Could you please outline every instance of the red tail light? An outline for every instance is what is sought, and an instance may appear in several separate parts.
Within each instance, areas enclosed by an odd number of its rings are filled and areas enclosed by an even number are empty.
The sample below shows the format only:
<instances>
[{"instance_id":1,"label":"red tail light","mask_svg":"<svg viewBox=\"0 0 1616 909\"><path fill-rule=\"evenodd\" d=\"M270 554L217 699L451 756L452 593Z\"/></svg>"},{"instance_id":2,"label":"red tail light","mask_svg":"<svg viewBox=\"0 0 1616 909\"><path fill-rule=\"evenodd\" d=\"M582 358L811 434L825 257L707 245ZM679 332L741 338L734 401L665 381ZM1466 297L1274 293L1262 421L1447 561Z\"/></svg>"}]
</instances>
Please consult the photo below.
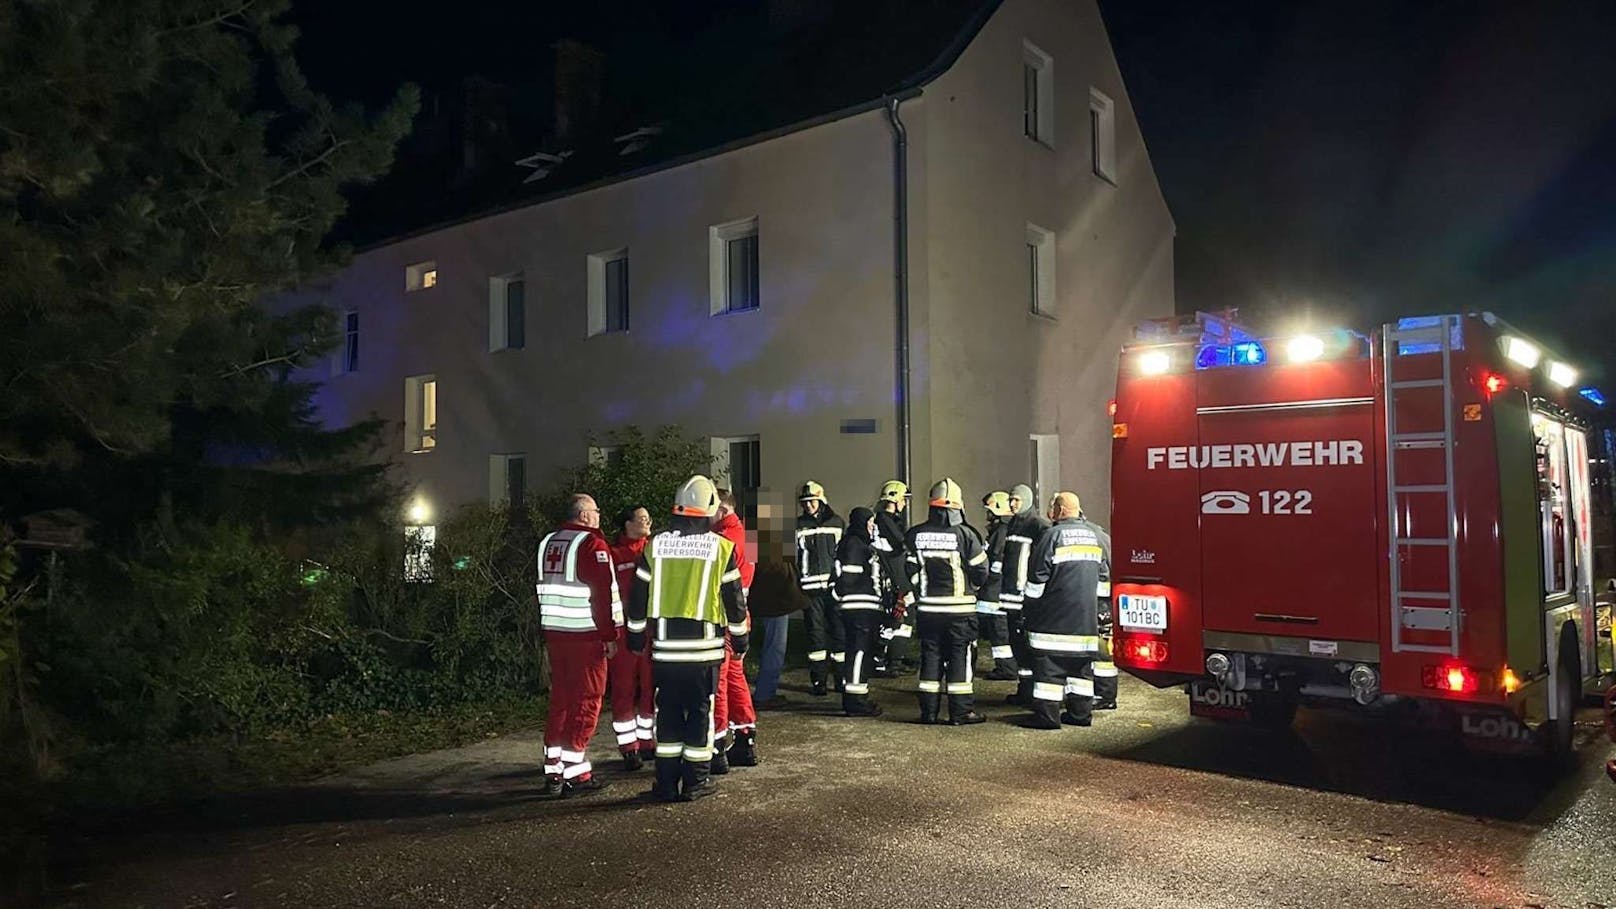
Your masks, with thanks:
<instances>
[{"instance_id":1,"label":"red tail light","mask_svg":"<svg viewBox=\"0 0 1616 909\"><path fill-rule=\"evenodd\" d=\"M1444 692L1468 694L1477 692L1481 687L1480 674L1470 667L1459 664L1450 663L1439 666L1425 666L1422 670L1422 686Z\"/></svg>"},{"instance_id":2,"label":"red tail light","mask_svg":"<svg viewBox=\"0 0 1616 909\"><path fill-rule=\"evenodd\" d=\"M1131 661L1149 663L1161 663L1167 661L1168 649L1166 642L1154 640L1135 640L1127 643L1124 650L1125 654Z\"/></svg>"},{"instance_id":3,"label":"red tail light","mask_svg":"<svg viewBox=\"0 0 1616 909\"><path fill-rule=\"evenodd\" d=\"M1483 387L1489 395L1495 395L1507 388L1508 384L1508 380L1502 375L1495 373L1487 373L1483 380Z\"/></svg>"}]
</instances>

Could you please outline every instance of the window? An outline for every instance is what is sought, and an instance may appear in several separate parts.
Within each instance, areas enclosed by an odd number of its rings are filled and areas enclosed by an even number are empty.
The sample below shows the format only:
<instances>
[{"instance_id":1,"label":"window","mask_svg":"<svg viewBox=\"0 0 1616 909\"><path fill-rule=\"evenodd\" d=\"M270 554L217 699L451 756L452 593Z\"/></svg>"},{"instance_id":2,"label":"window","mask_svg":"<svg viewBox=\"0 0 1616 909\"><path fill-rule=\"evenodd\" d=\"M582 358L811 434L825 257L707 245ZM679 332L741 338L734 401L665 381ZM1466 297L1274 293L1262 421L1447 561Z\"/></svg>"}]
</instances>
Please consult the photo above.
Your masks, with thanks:
<instances>
[{"instance_id":1,"label":"window","mask_svg":"<svg viewBox=\"0 0 1616 909\"><path fill-rule=\"evenodd\" d=\"M736 498L738 512L749 527L755 529L760 481L760 444L757 436L715 437L710 440L713 463L714 484L729 488Z\"/></svg>"},{"instance_id":2,"label":"window","mask_svg":"<svg viewBox=\"0 0 1616 909\"><path fill-rule=\"evenodd\" d=\"M436 525L407 525L404 529L405 537L404 566L404 578L406 582L419 583L432 583L432 558L435 547Z\"/></svg>"},{"instance_id":3,"label":"window","mask_svg":"<svg viewBox=\"0 0 1616 909\"><path fill-rule=\"evenodd\" d=\"M359 316L357 312L350 311L345 313L342 322L343 335L340 348L331 360L332 376L355 373L359 368Z\"/></svg>"},{"instance_id":4,"label":"window","mask_svg":"<svg viewBox=\"0 0 1616 909\"><path fill-rule=\"evenodd\" d=\"M489 278L489 352L510 349L522 349L525 345L525 282L522 272Z\"/></svg>"},{"instance_id":5,"label":"window","mask_svg":"<svg viewBox=\"0 0 1616 909\"><path fill-rule=\"evenodd\" d=\"M715 315L759 309L760 296L758 219L755 217L710 228L710 251L711 312Z\"/></svg>"},{"instance_id":6,"label":"window","mask_svg":"<svg viewBox=\"0 0 1616 909\"><path fill-rule=\"evenodd\" d=\"M1038 509L1041 513L1045 511L1054 495L1060 491L1059 458L1059 439L1057 435L1047 434L1034 434L1029 436L1029 471Z\"/></svg>"},{"instance_id":7,"label":"window","mask_svg":"<svg viewBox=\"0 0 1616 909\"><path fill-rule=\"evenodd\" d=\"M1089 117L1090 123L1090 148L1093 174L1113 183L1116 182L1114 110L1114 103L1110 98L1097 90L1091 88Z\"/></svg>"},{"instance_id":8,"label":"window","mask_svg":"<svg viewBox=\"0 0 1616 909\"><path fill-rule=\"evenodd\" d=\"M488 497L490 505L518 510L525 508L526 477L524 453L509 454L492 454L489 458L489 492Z\"/></svg>"},{"instance_id":9,"label":"window","mask_svg":"<svg viewBox=\"0 0 1616 909\"><path fill-rule=\"evenodd\" d=\"M436 447L437 404L436 383L434 375L407 377L405 383L405 451L413 453L429 451Z\"/></svg>"},{"instance_id":10,"label":"window","mask_svg":"<svg viewBox=\"0 0 1616 909\"><path fill-rule=\"evenodd\" d=\"M1037 315L1055 317L1056 277L1055 258L1056 244L1054 232L1029 224L1026 230L1026 245L1025 252L1029 311Z\"/></svg>"},{"instance_id":11,"label":"window","mask_svg":"<svg viewBox=\"0 0 1616 909\"><path fill-rule=\"evenodd\" d=\"M629 261L626 248L588 256L588 335L592 336L604 333L625 332L629 329Z\"/></svg>"},{"instance_id":12,"label":"window","mask_svg":"<svg viewBox=\"0 0 1616 909\"><path fill-rule=\"evenodd\" d=\"M1054 146L1054 87L1053 58L1029 42L1024 42L1022 74L1023 108L1023 130L1026 137L1050 147Z\"/></svg>"},{"instance_id":13,"label":"window","mask_svg":"<svg viewBox=\"0 0 1616 909\"><path fill-rule=\"evenodd\" d=\"M589 462L594 465L600 466L610 470L618 468L622 464L623 454L621 446L591 446L589 450Z\"/></svg>"},{"instance_id":14,"label":"window","mask_svg":"<svg viewBox=\"0 0 1616 909\"><path fill-rule=\"evenodd\" d=\"M437 283L437 269L435 261L427 261L406 266L406 292L412 292L435 287Z\"/></svg>"},{"instance_id":15,"label":"window","mask_svg":"<svg viewBox=\"0 0 1616 909\"><path fill-rule=\"evenodd\" d=\"M1540 414L1533 414L1532 422L1537 442L1537 462L1543 562L1544 592L1550 596L1573 593L1576 570L1576 530L1571 509L1571 492L1568 474L1565 426Z\"/></svg>"}]
</instances>

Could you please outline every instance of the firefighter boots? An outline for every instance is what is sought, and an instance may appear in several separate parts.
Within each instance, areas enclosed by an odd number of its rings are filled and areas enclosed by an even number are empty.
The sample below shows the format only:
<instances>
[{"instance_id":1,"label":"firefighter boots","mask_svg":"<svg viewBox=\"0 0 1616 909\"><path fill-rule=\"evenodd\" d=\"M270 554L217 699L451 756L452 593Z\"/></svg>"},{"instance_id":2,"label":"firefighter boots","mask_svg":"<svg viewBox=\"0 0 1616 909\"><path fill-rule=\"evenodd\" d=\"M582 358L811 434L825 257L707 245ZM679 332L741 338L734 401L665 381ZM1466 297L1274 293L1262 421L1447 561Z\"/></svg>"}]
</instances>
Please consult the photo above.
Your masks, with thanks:
<instances>
[{"instance_id":1,"label":"firefighter boots","mask_svg":"<svg viewBox=\"0 0 1616 909\"><path fill-rule=\"evenodd\" d=\"M651 790L650 795L657 800L664 802L675 802L681 800L680 785L683 760L679 757L657 757L655 761L656 779Z\"/></svg>"},{"instance_id":2,"label":"firefighter boots","mask_svg":"<svg viewBox=\"0 0 1616 909\"><path fill-rule=\"evenodd\" d=\"M864 695L852 695L844 694L843 701L843 710L845 715L851 717L877 717L883 714L882 708Z\"/></svg>"},{"instance_id":3,"label":"firefighter boots","mask_svg":"<svg viewBox=\"0 0 1616 909\"><path fill-rule=\"evenodd\" d=\"M710 763L710 774L715 775L724 775L730 772L730 764L727 754L727 740L715 743L713 757Z\"/></svg>"},{"instance_id":4,"label":"firefighter boots","mask_svg":"<svg viewBox=\"0 0 1616 909\"><path fill-rule=\"evenodd\" d=\"M699 762L683 761L682 776L684 789L679 797L681 801L693 801L716 793L718 783L710 778L711 767L709 762Z\"/></svg>"},{"instance_id":5,"label":"firefighter boots","mask_svg":"<svg viewBox=\"0 0 1616 909\"><path fill-rule=\"evenodd\" d=\"M638 748L632 748L622 752L623 768L624 772L634 772L639 770L644 766L644 761Z\"/></svg>"},{"instance_id":6,"label":"firefighter boots","mask_svg":"<svg viewBox=\"0 0 1616 909\"><path fill-rule=\"evenodd\" d=\"M735 742L729 753L729 762L732 766L747 767L759 765L760 760L757 754L755 743L755 732L747 731L736 731L735 736Z\"/></svg>"}]
</instances>

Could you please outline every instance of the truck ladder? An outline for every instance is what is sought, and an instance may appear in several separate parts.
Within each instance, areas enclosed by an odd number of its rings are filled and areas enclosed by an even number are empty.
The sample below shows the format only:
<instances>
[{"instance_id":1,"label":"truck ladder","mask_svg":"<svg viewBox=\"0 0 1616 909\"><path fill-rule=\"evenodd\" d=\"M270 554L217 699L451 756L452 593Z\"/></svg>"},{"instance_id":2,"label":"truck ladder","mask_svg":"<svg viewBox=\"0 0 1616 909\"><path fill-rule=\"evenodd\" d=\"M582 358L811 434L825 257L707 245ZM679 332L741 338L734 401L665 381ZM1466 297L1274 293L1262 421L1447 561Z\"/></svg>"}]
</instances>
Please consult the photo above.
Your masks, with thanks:
<instances>
[{"instance_id":1,"label":"truck ladder","mask_svg":"<svg viewBox=\"0 0 1616 909\"><path fill-rule=\"evenodd\" d=\"M1440 316L1440 325L1401 329L1390 323L1382 330L1382 358L1386 408L1389 564L1392 652L1425 652L1458 655L1462 614L1458 578L1458 526L1454 479L1453 333L1462 330L1461 316ZM1449 588L1445 590L1405 590L1400 554L1412 547L1436 547L1446 549ZM1441 388L1443 417L1440 430L1398 432L1398 399L1400 392L1428 388ZM1402 526L1400 505L1412 496L1441 496L1445 504L1447 534L1440 537L1410 537ZM1397 478L1398 452L1416 449L1439 449L1443 451L1443 482L1434 484L1402 485ZM1435 344L1442 359L1442 379L1398 380L1394 366L1399 360L1399 344ZM1411 630L1449 632L1448 646L1404 642L1404 631Z\"/></svg>"}]
</instances>

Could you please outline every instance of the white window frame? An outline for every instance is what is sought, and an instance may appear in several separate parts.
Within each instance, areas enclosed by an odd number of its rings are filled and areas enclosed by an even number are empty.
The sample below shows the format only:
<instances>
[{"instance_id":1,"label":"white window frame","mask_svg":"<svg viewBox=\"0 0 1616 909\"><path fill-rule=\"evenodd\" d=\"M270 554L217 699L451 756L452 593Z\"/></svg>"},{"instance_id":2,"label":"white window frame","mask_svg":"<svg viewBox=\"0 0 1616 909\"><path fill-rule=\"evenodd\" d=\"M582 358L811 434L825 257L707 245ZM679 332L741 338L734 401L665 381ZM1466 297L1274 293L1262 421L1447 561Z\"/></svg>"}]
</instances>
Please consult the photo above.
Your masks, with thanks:
<instances>
[{"instance_id":1,"label":"white window frame","mask_svg":"<svg viewBox=\"0 0 1616 909\"><path fill-rule=\"evenodd\" d=\"M1115 105L1111 98L1095 88L1090 87L1090 146L1091 170L1094 175L1112 184L1116 184L1116 168Z\"/></svg>"},{"instance_id":2,"label":"white window frame","mask_svg":"<svg viewBox=\"0 0 1616 909\"><path fill-rule=\"evenodd\" d=\"M437 385L436 375L431 374L405 377L405 421L404 448L407 453L418 454L429 452L437 447L438 412Z\"/></svg>"},{"instance_id":3,"label":"white window frame","mask_svg":"<svg viewBox=\"0 0 1616 909\"><path fill-rule=\"evenodd\" d=\"M1059 436L1055 434L1029 434L1029 454L1035 462L1031 481L1039 512L1043 513L1048 507L1051 498L1060 491L1060 461Z\"/></svg>"},{"instance_id":4,"label":"white window frame","mask_svg":"<svg viewBox=\"0 0 1616 909\"><path fill-rule=\"evenodd\" d=\"M1055 148L1055 86L1053 57L1029 41L1024 40L1022 60L1023 110L1022 126L1024 136L1049 148ZM1025 67L1031 67L1036 71L1035 88L1036 109L1032 135L1028 133L1027 126L1025 88Z\"/></svg>"},{"instance_id":5,"label":"white window frame","mask_svg":"<svg viewBox=\"0 0 1616 909\"><path fill-rule=\"evenodd\" d=\"M588 451L588 460L591 465L606 467L612 455L621 453L621 446L613 445L606 446L589 446Z\"/></svg>"},{"instance_id":6,"label":"white window frame","mask_svg":"<svg viewBox=\"0 0 1616 909\"><path fill-rule=\"evenodd\" d=\"M606 268L610 263L628 260L628 247L621 247L617 249L591 254L587 258L587 301L588 309L586 338L602 334L627 332L627 329L607 329ZM632 316L631 303L632 285L630 281L624 292L631 297L623 302Z\"/></svg>"},{"instance_id":7,"label":"white window frame","mask_svg":"<svg viewBox=\"0 0 1616 909\"><path fill-rule=\"evenodd\" d=\"M519 282L523 284L525 305L526 284L524 272L519 271L489 277L488 302L488 322L489 326L488 345L489 353L511 349L522 349L525 345L525 317L522 345L516 348L510 347L508 295L511 284Z\"/></svg>"},{"instance_id":8,"label":"white window frame","mask_svg":"<svg viewBox=\"0 0 1616 909\"><path fill-rule=\"evenodd\" d=\"M1056 318L1057 284L1057 237L1053 231L1028 223L1026 227L1026 239L1025 252L1028 265L1028 299L1030 311L1033 315L1052 319Z\"/></svg>"},{"instance_id":9,"label":"white window frame","mask_svg":"<svg viewBox=\"0 0 1616 909\"><path fill-rule=\"evenodd\" d=\"M522 461L524 468L524 490L528 488L526 480L526 452L512 452L490 454L488 462L488 500L490 505L496 507L507 507L511 504L509 500L510 482L510 465L513 460Z\"/></svg>"},{"instance_id":10,"label":"white window frame","mask_svg":"<svg viewBox=\"0 0 1616 909\"><path fill-rule=\"evenodd\" d=\"M405 292L415 292L430 289L437 286L438 274L437 265L434 259L407 265L405 271Z\"/></svg>"},{"instance_id":11,"label":"white window frame","mask_svg":"<svg viewBox=\"0 0 1616 909\"><path fill-rule=\"evenodd\" d=\"M358 310L348 310L341 313L338 347L331 357L330 364L330 373L332 377L357 373L359 331ZM348 357L351 348L354 354L353 358Z\"/></svg>"},{"instance_id":12,"label":"white window frame","mask_svg":"<svg viewBox=\"0 0 1616 909\"><path fill-rule=\"evenodd\" d=\"M709 231L710 292L710 314L714 316L755 312L761 310L762 295L761 266L761 250L759 220L756 216L712 226ZM731 310L728 306L729 290L729 242L750 236L759 237L758 252L758 268L759 282L758 305L752 308Z\"/></svg>"}]
</instances>

